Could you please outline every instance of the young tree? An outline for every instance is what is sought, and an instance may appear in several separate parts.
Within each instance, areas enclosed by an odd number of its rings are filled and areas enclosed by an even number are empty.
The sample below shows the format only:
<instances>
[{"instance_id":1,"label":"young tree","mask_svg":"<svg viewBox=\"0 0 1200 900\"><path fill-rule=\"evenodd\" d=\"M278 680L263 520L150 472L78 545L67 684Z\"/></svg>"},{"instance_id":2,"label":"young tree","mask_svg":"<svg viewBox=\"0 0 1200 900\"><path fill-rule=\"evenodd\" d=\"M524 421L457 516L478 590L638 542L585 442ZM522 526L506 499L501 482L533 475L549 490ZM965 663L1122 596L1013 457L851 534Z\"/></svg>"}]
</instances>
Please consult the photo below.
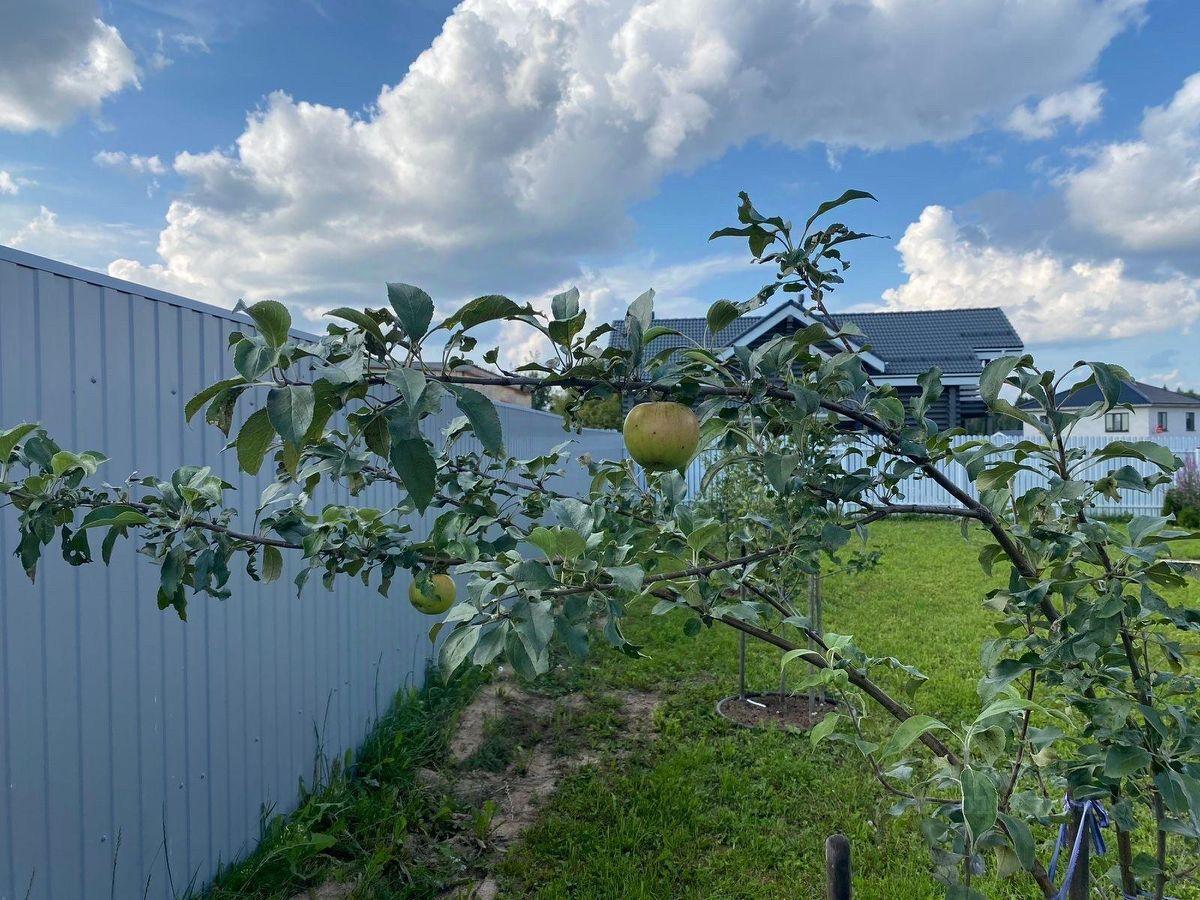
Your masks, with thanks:
<instances>
[{"instance_id":1,"label":"young tree","mask_svg":"<svg viewBox=\"0 0 1200 900\"><path fill-rule=\"evenodd\" d=\"M335 309L326 335L313 344L290 341L287 309L268 300L246 308L258 331L230 341L237 376L208 387L186 405L228 435L242 470L256 474L269 456L276 480L263 492L254 529L240 531L224 498L232 488L205 467L182 467L165 480L138 477L121 487L92 486L103 455L62 449L35 424L20 425L0 435L0 490L17 510L21 537L16 553L31 578L56 535L68 564L89 563L97 530L106 562L117 539L132 538L161 569L159 604L185 617L190 596L226 597L233 565L264 581L280 577L283 552L303 558L298 588L310 578L356 577L387 594L397 569L412 572L420 602L447 603L445 571L470 576L468 595L453 604L440 625L442 671L505 659L523 674L546 671L552 644L584 658L595 622L612 645L636 657L621 624L631 603L683 617L685 631L726 626L779 649L783 665L806 664L809 674L796 688L819 684L843 704L813 732L813 740L839 738L861 749L901 812L917 814L939 878L956 898L980 896L971 882L991 866L1028 876L1048 898L1057 892L1034 850L1064 822L1090 824L1097 801L1109 806L1117 831L1120 890L1160 896L1200 834L1200 771L1194 678L1180 636L1200 629L1200 612L1169 605L1160 588L1184 583L1166 560L1168 543L1186 536L1168 517L1137 517L1123 526L1097 517L1097 501L1168 482L1179 461L1151 442L1114 442L1090 454L1067 444L1074 423L1117 405L1122 369L1084 362L1060 375L1039 369L1029 356L998 358L981 375L981 393L991 412L1028 422L1042 438L1002 447L981 438L957 443L926 414L943 390L936 369L919 377L921 392L907 403L867 374L860 334L833 324L824 301L845 272L844 246L867 237L840 224L817 226L826 213L870 194L850 191L818 208L800 230L781 218L762 216L742 194L737 225L713 234L746 238L754 261L776 268L774 278L748 302L716 301L707 313L713 334L781 291L792 295L815 320L808 328L724 355L698 346L653 352L654 340L672 331L654 323L650 290L629 305L627 349L602 346L609 325L589 329L575 289L553 297L550 316L497 294L478 297L435 326L432 298L411 284L389 284L386 309ZM981 636L981 713L970 723L944 723L916 712L894 691L916 692L925 676L896 658L867 656L849 636L816 632L778 587L778 574L822 555L840 559L873 522L898 514L947 515L986 533L980 565L1006 574L1006 586L983 599L996 614L997 638ZM731 555L718 551L725 524L689 500L678 472L641 472L631 461L589 461L593 481L586 497L566 496L554 487L566 451L520 461L506 455L498 415L478 387L498 384L570 390L587 400L619 395L686 404L699 414L698 450L716 448L759 474L775 507ZM478 327L499 320L521 323L544 336L548 358L508 371L493 348L482 356L495 375L461 374ZM331 480L359 490L381 482L395 487L388 509L309 503L316 486ZM1059 410L1055 392L1081 367L1105 399L1088 410ZM897 485L914 474L938 484L951 500L944 505L910 504ZM447 402L462 413L441 435L428 435L421 423ZM415 539L407 519L432 508L438 513L428 538ZM963 491L944 471L949 464L963 465L979 492ZM873 447L865 459L848 452L847 428ZM1026 471L1042 476L1038 487L1019 491L1015 477ZM266 394L256 411L240 419L240 400ZM864 729L863 718L877 711L893 727ZM785 623L813 643L810 651L785 635ZM441 343L440 365L421 362ZM1143 475L1129 461L1149 463L1155 474Z\"/></svg>"}]
</instances>

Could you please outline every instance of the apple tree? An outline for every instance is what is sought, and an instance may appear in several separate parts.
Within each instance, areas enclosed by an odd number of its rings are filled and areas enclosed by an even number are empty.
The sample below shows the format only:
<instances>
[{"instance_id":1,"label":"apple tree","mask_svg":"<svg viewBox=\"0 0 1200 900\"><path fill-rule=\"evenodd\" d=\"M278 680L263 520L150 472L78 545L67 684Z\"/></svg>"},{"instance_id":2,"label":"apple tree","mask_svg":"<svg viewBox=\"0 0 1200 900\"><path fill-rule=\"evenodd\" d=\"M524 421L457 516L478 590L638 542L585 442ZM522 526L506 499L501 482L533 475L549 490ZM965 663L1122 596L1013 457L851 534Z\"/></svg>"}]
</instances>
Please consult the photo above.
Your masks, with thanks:
<instances>
[{"instance_id":1,"label":"apple tree","mask_svg":"<svg viewBox=\"0 0 1200 900\"><path fill-rule=\"evenodd\" d=\"M930 845L934 875L954 897L980 897L975 881L986 871L1026 879L1048 898L1059 889L1041 861L1062 825L1086 831L1107 810L1117 835L1116 890L1162 898L1172 878L1185 876L1200 833L1200 733L1189 650L1200 627L1200 611L1169 602L1163 590L1186 583L1168 560L1171 543L1187 536L1169 517L1137 516L1124 524L1099 517L1098 501L1166 484L1180 463L1164 447L1150 442L1115 442L1089 453L1066 441L1079 419L1119 406L1120 368L1090 361L1061 374L1041 369L1029 355L996 359L982 373L980 392L991 411L1030 423L1040 438L1008 446L939 429L928 413L943 391L938 371L926 371L911 399L873 381L862 362L865 340L828 316L827 297L844 279L848 246L870 236L824 220L831 211L871 195L849 191L819 207L802 225L759 213L743 193L736 224L712 235L746 239L753 261L774 270L770 281L748 301L717 300L707 312L713 334L782 293L802 305L814 324L755 347L654 349L671 330L654 321L652 290L631 302L626 317L628 347L609 346L607 324L592 325L575 289L554 296L549 313L500 295L479 296L436 323L432 297L414 285L389 283L384 307L333 309L326 334L312 343L290 340L286 307L266 300L245 309L257 328L230 338L236 375L202 390L185 409L223 432L243 471L274 473L252 524L239 524L228 501L232 488L203 464L115 485L96 483L103 454L63 448L32 422L0 433L0 491L20 523L17 556L31 579L54 542L71 566L109 559L116 541L131 540L161 570L158 605L183 617L198 597L226 598L235 566L264 582L280 577L284 553L304 561L296 586L354 577L388 595L398 570L413 574L412 602L432 612L451 604L438 625L442 671L503 659L526 676L547 670L553 647L582 660L597 636L632 658L641 652L622 631L627 610L644 606L668 628L731 628L780 651L781 665L805 668L796 690L819 686L840 703L810 737L852 744ZM1003 576L1003 586L980 599L995 613L995 633L975 635L982 662L979 714L970 722L943 722L918 710L923 674L899 658L867 655L850 636L819 631L793 607L779 579L827 560L853 565L875 521L911 514L950 517L986 536L978 564ZM579 404L616 395L638 401L624 430L633 460L589 460L590 490L576 497L560 491L558 475L569 462L564 447L530 460L510 457L486 385L568 390ZM769 510L744 529L745 545L727 552L721 518L689 497L678 468L697 452L713 452L756 477ZM479 328L513 322L542 336L545 358L513 369L502 367L496 348L476 355ZM315 488L330 481L359 491L383 483L392 489L388 508L312 503ZM1059 408L1057 390L1079 376L1097 386L1104 399L1085 411ZM940 505L909 503L898 486L914 474L941 486L950 500ZM430 434L425 420L450 403L461 413L441 434ZM437 513L427 538L413 534L413 513ZM447 572L470 577L467 596L451 597ZM965 492L945 472L962 465L978 490ZM1016 475L1039 473L1039 487L1019 490ZM238 407L251 395L265 399L244 417Z\"/></svg>"}]
</instances>

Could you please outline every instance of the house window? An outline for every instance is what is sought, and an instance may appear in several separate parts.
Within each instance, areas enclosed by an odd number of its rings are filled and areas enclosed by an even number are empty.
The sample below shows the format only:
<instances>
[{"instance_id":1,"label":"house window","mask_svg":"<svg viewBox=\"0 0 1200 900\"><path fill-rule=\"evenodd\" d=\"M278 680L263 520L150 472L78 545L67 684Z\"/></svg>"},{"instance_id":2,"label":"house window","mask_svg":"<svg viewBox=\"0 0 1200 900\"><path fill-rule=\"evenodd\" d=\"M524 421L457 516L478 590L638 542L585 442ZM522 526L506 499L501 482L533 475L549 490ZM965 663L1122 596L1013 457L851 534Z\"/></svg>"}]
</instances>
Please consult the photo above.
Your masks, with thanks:
<instances>
[{"instance_id":1,"label":"house window","mask_svg":"<svg viewBox=\"0 0 1200 900\"><path fill-rule=\"evenodd\" d=\"M1185 430L1189 432L1195 432L1195 412L1187 412L1185 415Z\"/></svg>"},{"instance_id":2,"label":"house window","mask_svg":"<svg viewBox=\"0 0 1200 900\"><path fill-rule=\"evenodd\" d=\"M1157 412L1157 420L1156 433L1164 433L1168 431L1168 413L1164 411Z\"/></svg>"},{"instance_id":3,"label":"house window","mask_svg":"<svg viewBox=\"0 0 1200 900\"><path fill-rule=\"evenodd\" d=\"M1111 433L1123 433L1129 431L1129 412L1110 412L1105 415L1105 431Z\"/></svg>"}]
</instances>

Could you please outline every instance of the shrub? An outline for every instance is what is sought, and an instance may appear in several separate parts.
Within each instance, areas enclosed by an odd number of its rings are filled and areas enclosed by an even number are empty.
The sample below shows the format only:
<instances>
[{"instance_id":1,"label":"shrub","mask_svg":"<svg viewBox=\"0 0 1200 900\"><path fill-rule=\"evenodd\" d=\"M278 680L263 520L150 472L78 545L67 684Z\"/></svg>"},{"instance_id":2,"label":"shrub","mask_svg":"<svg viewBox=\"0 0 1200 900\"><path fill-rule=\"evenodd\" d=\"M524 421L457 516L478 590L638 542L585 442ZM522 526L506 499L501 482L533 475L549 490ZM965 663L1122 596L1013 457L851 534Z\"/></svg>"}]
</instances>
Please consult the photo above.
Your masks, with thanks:
<instances>
[{"instance_id":1,"label":"shrub","mask_svg":"<svg viewBox=\"0 0 1200 900\"><path fill-rule=\"evenodd\" d=\"M1184 465L1176 473L1173 486L1167 491L1164 501L1163 515L1175 515L1178 525L1188 528L1200 528L1200 466L1193 455L1185 458Z\"/></svg>"}]
</instances>

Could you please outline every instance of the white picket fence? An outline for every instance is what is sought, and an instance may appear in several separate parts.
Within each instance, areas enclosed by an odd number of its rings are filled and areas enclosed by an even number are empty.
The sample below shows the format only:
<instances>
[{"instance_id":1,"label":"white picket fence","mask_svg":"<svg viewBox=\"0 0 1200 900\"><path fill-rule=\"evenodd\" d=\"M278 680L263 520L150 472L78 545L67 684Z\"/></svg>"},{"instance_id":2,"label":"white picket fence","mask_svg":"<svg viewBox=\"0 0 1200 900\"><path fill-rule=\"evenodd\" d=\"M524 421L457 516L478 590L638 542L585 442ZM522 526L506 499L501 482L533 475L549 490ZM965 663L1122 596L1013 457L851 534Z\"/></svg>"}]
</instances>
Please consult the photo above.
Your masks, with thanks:
<instances>
[{"instance_id":1,"label":"white picket fence","mask_svg":"<svg viewBox=\"0 0 1200 900\"><path fill-rule=\"evenodd\" d=\"M1166 487L1162 486L1149 493L1124 491L1120 501L1101 500L1097 505L1106 514L1152 515L1161 513ZM918 473L903 480L899 487L906 503L937 505L954 504L954 499L942 486ZM1169 448L1177 457L1192 455L1200 464L1200 434L1193 436L1153 436L1152 440ZM697 458L685 473L690 495L697 498L704 473L719 455L710 453ZM1158 471L1152 464L1133 459L1105 460L1097 464L1091 477L1097 477L1107 471L1129 463L1144 475ZM939 469L951 478L956 486L977 497L977 492L962 466L953 462L940 464ZM1067 443L1070 448L1099 449L1114 440L1146 440L1129 436L1072 437ZM1014 481L1017 495L1045 483L1045 479L1038 473L1020 472ZM857 469L873 449L865 442L858 440L864 456L848 455L846 469ZM1015 444L1021 438L998 434L991 439L998 444ZM952 439L957 446L978 438L965 436Z\"/></svg>"}]
</instances>

